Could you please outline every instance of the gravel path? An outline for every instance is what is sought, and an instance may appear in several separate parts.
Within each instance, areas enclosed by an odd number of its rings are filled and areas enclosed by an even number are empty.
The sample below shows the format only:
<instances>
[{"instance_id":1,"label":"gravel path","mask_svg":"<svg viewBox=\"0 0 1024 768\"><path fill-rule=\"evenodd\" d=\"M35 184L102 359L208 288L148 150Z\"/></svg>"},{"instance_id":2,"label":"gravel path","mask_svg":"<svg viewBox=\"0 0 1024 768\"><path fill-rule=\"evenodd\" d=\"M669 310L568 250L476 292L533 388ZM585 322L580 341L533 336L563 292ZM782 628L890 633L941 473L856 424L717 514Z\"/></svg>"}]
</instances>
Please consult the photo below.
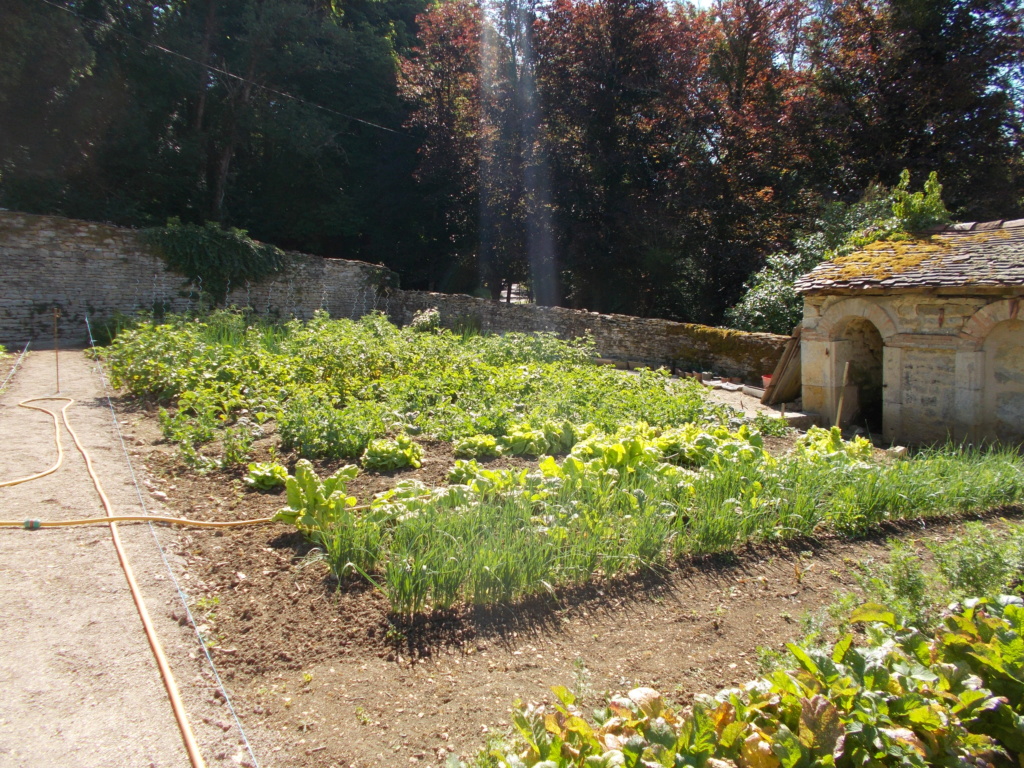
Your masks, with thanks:
<instances>
[{"instance_id":1,"label":"gravel path","mask_svg":"<svg viewBox=\"0 0 1024 768\"><path fill-rule=\"evenodd\" d=\"M31 531L0 529L0 768L153 766L178 768L190 765L169 702L106 526ZM120 526L123 543L168 656L208 764L236 765L249 763L229 714L215 694L196 637L174 620L181 612L181 603L148 525ZM80 352L60 353L61 394L76 399L67 415L88 452L117 514L139 514L140 505L108 406L98 368ZM55 393L53 352L31 352L0 399L0 479L11 479L39 472L55 461L51 420L44 414L15 406L21 400ZM48 477L0 490L0 518L64 519L105 514L79 453L62 427L65 456L63 467ZM157 535L170 545L176 534L163 528ZM180 571L182 559L171 556L173 566ZM57 409L63 402L39 403Z\"/></svg>"}]
</instances>

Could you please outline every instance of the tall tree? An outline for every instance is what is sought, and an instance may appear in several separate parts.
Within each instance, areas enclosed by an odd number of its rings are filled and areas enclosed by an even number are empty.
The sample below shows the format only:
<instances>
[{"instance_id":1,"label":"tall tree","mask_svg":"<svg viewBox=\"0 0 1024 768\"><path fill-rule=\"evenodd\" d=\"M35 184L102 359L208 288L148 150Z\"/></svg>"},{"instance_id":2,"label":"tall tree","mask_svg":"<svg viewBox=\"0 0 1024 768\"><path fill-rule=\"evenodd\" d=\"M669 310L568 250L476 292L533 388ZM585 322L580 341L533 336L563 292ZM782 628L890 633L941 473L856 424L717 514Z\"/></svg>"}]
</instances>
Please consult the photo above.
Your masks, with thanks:
<instances>
[{"instance_id":1,"label":"tall tree","mask_svg":"<svg viewBox=\"0 0 1024 768\"><path fill-rule=\"evenodd\" d=\"M1020 104L1014 104L1011 78L1024 61L1024 5L1018 0L835 0L822 6L819 25L812 40L811 54L829 134L840 144L847 184L859 189L872 179L894 184L902 168L909 167L918 183L935 169L943 180L949 205L964 217L988 219L1009 215L1024 188L1021 164Z\"/></svg>"},{"instance_id":2,"label":"tall tree","mask_svg":"<svg viewBox=\"0 0 1024 768\"><path fill-rule=\"evenodd\" d=\"M538 27L538 77L550 146L559 248L567 275L566 298L572 305L603 311L641 311L649 273L659 271L664 251L658 247L658 185L669 147L659 106L662 92L661 56L665 48L666 14L664 6L652 0L555 0L547 6Z\"/></svg>"}]
</instances>

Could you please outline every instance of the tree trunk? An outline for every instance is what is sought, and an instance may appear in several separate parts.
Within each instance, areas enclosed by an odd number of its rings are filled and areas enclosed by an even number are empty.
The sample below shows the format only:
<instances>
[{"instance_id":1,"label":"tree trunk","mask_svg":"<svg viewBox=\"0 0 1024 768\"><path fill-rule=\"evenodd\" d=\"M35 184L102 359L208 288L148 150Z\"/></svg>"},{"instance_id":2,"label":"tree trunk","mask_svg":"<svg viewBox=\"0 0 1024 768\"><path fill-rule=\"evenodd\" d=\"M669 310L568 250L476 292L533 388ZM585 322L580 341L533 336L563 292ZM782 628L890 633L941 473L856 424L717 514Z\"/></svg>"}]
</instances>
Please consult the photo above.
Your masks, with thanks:
<instances>
[{"instance_id":1,"label":"tree trunk","mask_svg":"<svg viewBox=\"0 0 1024 768\"><path fill-rule=\"evenodd\" d=\"M216 16L216 0L208 0L207 12L204 29L204 34L201 49L200 60L204 66L200 75L197 102L193 123L193 128L197 134L202 130L205 113L207 89L210 71L208 65Z\"/></svg>"}]
</instances>

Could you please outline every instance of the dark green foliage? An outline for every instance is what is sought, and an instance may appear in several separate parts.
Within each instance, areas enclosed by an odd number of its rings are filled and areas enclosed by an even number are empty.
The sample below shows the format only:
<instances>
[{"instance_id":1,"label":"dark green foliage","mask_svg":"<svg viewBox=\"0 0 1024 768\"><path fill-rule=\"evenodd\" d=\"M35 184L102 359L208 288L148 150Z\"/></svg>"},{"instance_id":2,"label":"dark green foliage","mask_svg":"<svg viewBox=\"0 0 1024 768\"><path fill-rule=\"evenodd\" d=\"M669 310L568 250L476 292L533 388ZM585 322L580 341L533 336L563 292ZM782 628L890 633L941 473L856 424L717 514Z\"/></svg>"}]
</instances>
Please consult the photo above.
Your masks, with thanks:
<instances>
[{"instance_id":1,"label":"dark green foliage","mask_svg":"<svg viewBox=\"0 0 1024 768\"><path fill-rule=\"evenodd\" d=\"M746 285L746 292L738 303L725 314L732 327L745 330L789 334L802 318L802 300L794 288L793 282L822 261L844 255L878 240L906 239L931 227L948 223L951 217L941 198L942 188L935 173L931 173L920 192L910 192L910 173L904 170L896 187L889 192L878 186L870 188L862 201L852 206L833 203L815 223L816 231L795 239L793 250L777 252L768 257L766 265Z\"/></svg>"},{"instance_id":2,"label":"dark green foliage","mask_svg":"<svg viewBox=\"0 0 1024 768\"><path fill-rule=\"evenodd\" d=\"M831 647L811 650L789 643L789 667L746 685L698 697L692 708L678 710L652 689L640 688L609 699L589 718L569 691L556 685L554 704L515 708L512 720L518 735L514 749L492 750L477 762L495 768L581 768L597 766L680 766L741 765L768 768L803 768L908 767L1016 764L1024 746L1024 685L1021 681L1024 606L1019 598L1001 596L952 606L943 624L922 632L903 626L885 606L871 603L854 610L850 621L866 626L860 638L848 633Z\"/></svg>"},{"instance_id":3,"label":"dark green foliage","mask_svg":"<svg viewBox=\"0 0 1024 768\"><path fill-rule=\"evenodd\" d=\"M430 5L424 0L313 2L309 0L198 0L194 2L69 0L63 5L29 0L5 0L0 28L0 206L150 228L174 217L195 226L211 220L287 249L384 263L401 274L404 287L476 293L495 298L517 282L539 302L714 323L742 296L744 283L757 287L742 323L788 330L794 300L785 285L808 261L802 235L832 200L855 201L874 183L896 186L905 167L915 187L937 169L953 213L970 221L1022 216L1024 161L1021 121L1022 0L723 0L696 8L659 0L456 0Z\"/></svg>"},{"instance_id":4,"label":"dark green foliage","mask_svg":"<svg viewBox=\"0 0 1024 768\"><path fill-rule=\"evenodd\" d=\"M192 280L213 303L222 304L231 285L238 287L247 282L256 283L282 270L287 265L286 256L279 248L252 240L244 230L234 228L224 229L213 222L207 222L205 226L184 224L173 218L166 226L143 230L140 234L145 241L154 246L166 261L170 269Z\"/></svg>"}]
</instances>

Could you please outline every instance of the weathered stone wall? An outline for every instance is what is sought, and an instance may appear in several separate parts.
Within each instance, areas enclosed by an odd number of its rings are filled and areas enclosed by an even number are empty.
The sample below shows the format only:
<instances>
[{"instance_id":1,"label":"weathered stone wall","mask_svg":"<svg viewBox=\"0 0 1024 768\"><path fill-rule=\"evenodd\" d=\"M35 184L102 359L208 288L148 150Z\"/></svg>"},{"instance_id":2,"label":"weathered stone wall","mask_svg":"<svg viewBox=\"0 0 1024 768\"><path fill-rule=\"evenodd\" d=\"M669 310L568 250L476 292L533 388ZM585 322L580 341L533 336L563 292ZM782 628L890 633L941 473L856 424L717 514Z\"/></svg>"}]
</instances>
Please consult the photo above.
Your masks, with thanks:
<instances>
[{"instance_id":1,"label":"weathered stone wall","mask_svg":"<svg viewBox=\"0 0 1024 768\"><path fill-rule=\"evenodd\" d=\"M758 384L762 375L772 373L781 355L788 337L769 334L743 332L664 320L522 304L510 304L467 296L410 291L394 291L390 297L390 316L398 323L407 324L417 312L434 307L440 311L442 325L450 328L469 327L488 332L552 332L566 339L592 334L601 357L652 365L675 367L686 370L710 370L729 376L737 376Z\"/></svg>"},{"instance_id":2,"label":"weathered stone wall","mask_svg":"<svg viewBox=\"0 0 1024 768\"><path fill-rule=\"evenodd\" d=\"M1024 439L1024 374L1017 375L1016 359L1024 353L1024 324L1015 323L1022 299L1015 295L939 295L907 292L895 294L810 296L806 297L801 348L804 411L821 416L825 423L833 423L843 389L843 362L851 354L846 348L857 341L847 337L850 318L862 318L872 323L882 336L883 436L902 443L929 443L947 440ZM994 326L1002 328L999 338L985 344Z\"/></svg>"},{"instance_id":3,"label":"weathered stone wall","mask_svg":"<svg viewBox=\"0 0 1024 768\"><path fill-rule=\"evenodd\" d=\"M361 262L291 254L291 265L284 274L256 285L233 286L226 303L251 307L261 315L307 318L320 308L334 317L356 318L374 310L385 311L397 323L406 323L420 310L437 307L445 327L471 326L487 332L549 331L568 339L592 333L601 356L640 364L709 370L759 383L761 375L773 372L787 337L748 333L661 320L519 304L506 304L467 296L378 289L394 275L383 268ZM52 339L52 310L56 305L60 310L61 344L86 342L85 316L99 322L116 314L143 311L182 312L199 306L202 288L165 269L164 262L143 244L135 231L96 223L0 211L0 343L20 345L31 338L43 345Z\"/></svg>"},{"instance_id":4,"label":"weathered stone wall","mask_svg":"<svg viewBox=\"0 0 1024 768\"><path fill-rule=\"evenodd\" d=\"M85 316L94 321L110 318L115 312L132 313L142 310L181 312L199 305L202 288L167 270L163 261L143 244L134 230L83 221L0 211L0 343L21 345L30 339L44 345L52 342L52 309L60 308L59 333L63 344L83 343L87 338ZM318 309L325 309L334 317L359 317L376 308L377 286L388 272L382 268L361 262L324 258L292 253L288 272L260 284L233 286L227 303L252 307L263 315L308 318Z\"/></svg>"}]
</instances>

